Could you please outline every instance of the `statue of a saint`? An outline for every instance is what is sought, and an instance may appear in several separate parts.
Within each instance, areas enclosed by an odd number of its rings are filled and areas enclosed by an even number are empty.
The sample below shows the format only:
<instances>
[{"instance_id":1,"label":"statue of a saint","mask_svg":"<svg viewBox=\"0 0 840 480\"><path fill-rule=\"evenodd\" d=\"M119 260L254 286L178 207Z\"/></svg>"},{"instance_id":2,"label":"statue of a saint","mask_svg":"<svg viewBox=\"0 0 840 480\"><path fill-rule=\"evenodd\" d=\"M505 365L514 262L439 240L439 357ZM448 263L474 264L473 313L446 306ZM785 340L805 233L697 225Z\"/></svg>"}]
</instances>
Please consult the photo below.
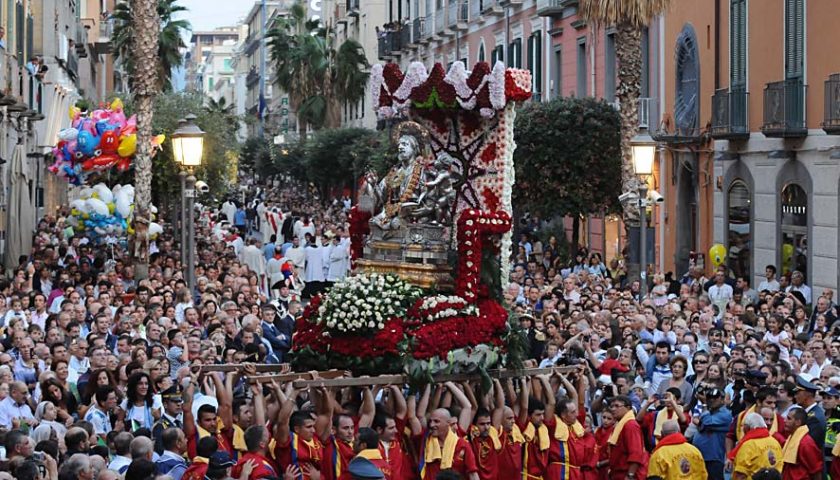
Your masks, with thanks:
<instances>
[{"instance_id":1,"label":"statue of a saint","mask_svg":"<svg viewBox=\"0 0 840 480\"><path fill-rule=\"evenodd\" d=\"M402 225L402 219L411 218L411 209L416 208L419 199L426 189L424 182L424 164L419 142L414 135L401 135L398 144L398 157L399 161L383 179L379 180L372 172L366 176L366 183L363 189L363 195L372 200L371 210L374 214L371 223L384 230L398 230Z\"/></svg>"}]
</instances>

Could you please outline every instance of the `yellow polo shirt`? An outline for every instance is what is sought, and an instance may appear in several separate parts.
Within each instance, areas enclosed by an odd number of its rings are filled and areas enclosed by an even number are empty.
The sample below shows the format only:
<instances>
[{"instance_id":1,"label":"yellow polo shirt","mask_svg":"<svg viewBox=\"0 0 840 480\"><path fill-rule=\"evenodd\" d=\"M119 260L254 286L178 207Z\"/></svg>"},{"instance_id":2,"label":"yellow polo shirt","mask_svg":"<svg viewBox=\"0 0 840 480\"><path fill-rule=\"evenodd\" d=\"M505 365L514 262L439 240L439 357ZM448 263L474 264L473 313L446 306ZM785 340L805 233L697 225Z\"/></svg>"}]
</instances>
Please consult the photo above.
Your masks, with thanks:
<instances>
[{"instance_id":1,"label":"yellow polo shirt","mask_svg":"<svg viewBox=\"0 0 840 480\"><path fill-rule=\"evenodd\" d=\"M738 451L737 455L734 462L734 472L740 473L744 474L747 478L752 478L753 474L764 468L774 468L781 472L783 467L782 450L778 442L773 436L768 437L752 439L743 444Z\"/></svg>"},{"instance_id":2,"label":"yellow polo shirt","mask_svg":"<svg viewBox=\"0 0 840 480\"><path fill-rule=\"evenodd\" d=\"M706 480L707 472L702 454L697 448L687 442L676 445L667 445L656 449L649 459L648 476L658 476L666 480Z\"/></svg>"}]
</instances>

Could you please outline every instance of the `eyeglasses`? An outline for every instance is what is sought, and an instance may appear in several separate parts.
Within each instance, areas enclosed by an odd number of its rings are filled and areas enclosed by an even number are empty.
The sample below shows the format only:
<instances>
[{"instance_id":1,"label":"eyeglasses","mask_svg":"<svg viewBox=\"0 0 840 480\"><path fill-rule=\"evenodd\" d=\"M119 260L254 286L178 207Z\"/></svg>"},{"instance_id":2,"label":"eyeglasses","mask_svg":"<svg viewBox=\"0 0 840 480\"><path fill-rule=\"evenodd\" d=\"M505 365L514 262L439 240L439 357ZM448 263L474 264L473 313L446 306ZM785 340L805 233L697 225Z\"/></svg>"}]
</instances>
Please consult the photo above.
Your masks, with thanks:
<instances>
[{"instance_id":1,"label":"eyeglasses","mask_svg":"<svg viewBox=\"0 0 840 480\"><path fill-rule=\"evenodd\" d=\"M696 360L695 359L694 364L707 364L709 363L708 360Z\"/></svg>"}]
</instances>

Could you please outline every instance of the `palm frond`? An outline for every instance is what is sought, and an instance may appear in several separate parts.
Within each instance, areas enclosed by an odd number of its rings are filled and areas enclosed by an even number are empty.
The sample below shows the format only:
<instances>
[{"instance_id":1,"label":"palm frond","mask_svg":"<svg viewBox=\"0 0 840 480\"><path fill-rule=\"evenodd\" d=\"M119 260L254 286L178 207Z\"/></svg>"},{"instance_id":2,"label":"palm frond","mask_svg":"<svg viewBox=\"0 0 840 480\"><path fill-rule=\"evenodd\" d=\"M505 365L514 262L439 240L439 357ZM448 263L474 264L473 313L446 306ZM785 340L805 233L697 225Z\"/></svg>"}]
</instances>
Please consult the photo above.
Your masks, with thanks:
<instances>
[{"instance_id":1,"label":"palm frond","mask_svg":"<svg viewBox=\"0 0 840 480\"><path fill-rule=\"evenodd\" d=\"M608 26L623 24L627 24L635 28L646 27L653 18L666 12L672 0L579 0L578 13L583 20L597 25Z\"/></svg>"}]
</instances>

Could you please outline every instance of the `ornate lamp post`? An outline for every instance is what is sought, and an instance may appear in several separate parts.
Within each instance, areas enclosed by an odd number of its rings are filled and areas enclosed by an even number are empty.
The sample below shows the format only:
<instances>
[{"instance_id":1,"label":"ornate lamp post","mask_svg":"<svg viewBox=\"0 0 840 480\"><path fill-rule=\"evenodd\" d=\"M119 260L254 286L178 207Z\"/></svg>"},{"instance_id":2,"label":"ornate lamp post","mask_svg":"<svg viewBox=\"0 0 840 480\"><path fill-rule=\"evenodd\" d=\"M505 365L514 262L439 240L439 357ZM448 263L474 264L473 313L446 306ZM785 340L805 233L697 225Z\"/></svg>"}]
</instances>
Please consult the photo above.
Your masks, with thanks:
<instances>
[{"instance_id":1,"label":"ornate lamp post","mask_svg":"<svg viewBox=\"0 0 840 480\"><path fill-rule=\"evenodd\" d=\"M646 250L647 224L646 211L648 203L647 199L648 191L647 178L653 174L653 166L656 148L655 143L651 137L645 133L634 136L631 144L632 148L634 171L640 180L639 185L638 195L640 222L640 252L639 256L640 262L640 299L646 295L647 291L647 254Z\"/></svg>"},{"instance_id":2,"label":"ornate lamp post","mask_svg":"<svg viewBox=\"0 0 840 480\"><path fill-rule=\"evenodd\" d=\"M191 114L180 120L178 127L172 135L172 145L175 161L183 167L180 175L182 190L182 261L186 270L186 281L191 295L194 294L195 284L195 236L194 215L195 183L194 169L202 164L205 133L194 123L196 116Z\"/></svg>"}]
</instances>

